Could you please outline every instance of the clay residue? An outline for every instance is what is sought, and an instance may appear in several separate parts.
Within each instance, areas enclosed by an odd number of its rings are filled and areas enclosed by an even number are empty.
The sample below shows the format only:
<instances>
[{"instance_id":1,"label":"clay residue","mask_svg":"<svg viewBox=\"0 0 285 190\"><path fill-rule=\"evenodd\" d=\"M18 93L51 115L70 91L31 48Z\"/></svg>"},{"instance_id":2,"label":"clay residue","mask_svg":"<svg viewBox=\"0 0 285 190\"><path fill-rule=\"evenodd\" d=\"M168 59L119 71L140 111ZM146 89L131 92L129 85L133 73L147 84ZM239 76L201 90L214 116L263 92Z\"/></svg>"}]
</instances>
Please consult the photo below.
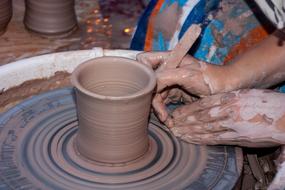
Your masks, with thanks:
<instances>
[{"instance_id":1,"label":"clay residue","mask_svg":"<svg viewBox=\"0 0 285 190\"><path fill-rule=\"evenodd\" d=\"M284 128L280 128L285 121L284 116L284 109L280 104L284 98L282 94L271 91L271 93L261 90L247 90L243 91L236 91L231 93L226 97L222 94L215 95L181 107L174 111L173 115L174 125L171 129L174 134L187 142L203 144L222 144L237 145L253 147L263 147L275 146L278 144L284 144Z\"/></svg>"},{"instance_id":2,"label":"clay residue","mask_svg":"<svg viewBox=\"0 0 285 190\"><path fill-rule=\"evenodd\" d=\"M281 118L277 120L276 123L277 128L283 131L285 130L285 125L284 127L285 121L285 113L284 115L280 117Z\"/></svg>"},{"instance_id":3,"label":"clay residue","mask_svg":"<svg viewBox=\"0 0 285 190\"><path fill-rule=\"evenodd\" d=\"M55 75L49 78L38 79L27 81L18 86L11 88L4 92L0 92L0 113L5 111L21 101L22 100L34 95L51 90L59 88L66 86L70 86L69 76L70 74L66 72L56 72Z\"/></svg>"},{"instance_id":4,"label":"clay residue","mask_svg":"<svg viewBox=\"0 0 285 190\"><path fill-rule=\"evenodd\" d=\"M264 123L264 122L268 124L269 125L271 125L273 123L273 119L264 114L256 114L255 116L248 120L250 123Z\"/></svg>"}]
</instances>

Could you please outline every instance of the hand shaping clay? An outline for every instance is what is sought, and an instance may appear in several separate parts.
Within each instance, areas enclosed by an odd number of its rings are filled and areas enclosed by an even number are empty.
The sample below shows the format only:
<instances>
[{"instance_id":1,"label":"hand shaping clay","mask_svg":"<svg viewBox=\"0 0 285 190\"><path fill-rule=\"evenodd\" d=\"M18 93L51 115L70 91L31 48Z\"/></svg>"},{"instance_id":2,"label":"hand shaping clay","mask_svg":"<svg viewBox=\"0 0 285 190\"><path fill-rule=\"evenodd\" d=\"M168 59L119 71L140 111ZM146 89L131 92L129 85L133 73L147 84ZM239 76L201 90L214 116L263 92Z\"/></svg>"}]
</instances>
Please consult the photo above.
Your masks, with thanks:
<instances>
[{"instance_id":1,"label":"hand shaping clay","mask_svg":"<svg viewBox=\"0 0 285 190\"><path fill-rule=\"evenodd\" d=\"M134 160L145 154L149 147L149 140L147 132L147 127L152 95L153 90L156 84L155 75L153 71L145 65L141 64L136 61L124 58L114 57L103 57L90 60L78 66L73 73L71 79L72 84L76 87L76 94L79 123L79 129L76 142L78 152L85 157L99 162L110 163L123 163Z\"/></svg>"},{"instance_id":2,"label":"hand shaping clay","mask_svg":"<svg viewBox=\"0 0 285 190\"><path fill-rule=\"evenodd\" d=\"M5 31L8 24L9 23L12 16L12 0L1 0L0 3L0 35L2 35Z\"/></svg>"},{"instance_id":3,"label":"hand shaping clay","mask_svg":"<svg viewBox=\"0 0 285 190\"><path fill-rule=\"evenodd\" d=\"M25 13L24 22L26 28L34 32L39 33L45 36L64 36L69 34L76 29L77 23L75 11L74 6L74 0L59 0L61 1L55 0L26 0L26 9Z\"/></svg>"}]
</instances>

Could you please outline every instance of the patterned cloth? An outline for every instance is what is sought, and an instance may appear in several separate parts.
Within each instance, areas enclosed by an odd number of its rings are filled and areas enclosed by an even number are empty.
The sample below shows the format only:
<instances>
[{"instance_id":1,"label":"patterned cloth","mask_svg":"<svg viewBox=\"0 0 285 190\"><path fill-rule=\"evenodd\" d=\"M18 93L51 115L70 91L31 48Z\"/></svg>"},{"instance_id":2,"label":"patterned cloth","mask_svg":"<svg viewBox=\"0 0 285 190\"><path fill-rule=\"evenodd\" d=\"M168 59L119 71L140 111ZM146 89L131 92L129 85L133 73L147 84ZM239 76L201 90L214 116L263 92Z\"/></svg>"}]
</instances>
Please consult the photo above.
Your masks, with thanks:
<instances>
[{"instance_id":1,"label":"patterned cloth","mask_svg":"<svg viewBox=\"0 0 285 190\"><path fill-rule=\"evenodd\" d=\"M248 48L262 40L267 36L269 31L267 29L270 23L265 23L267 19L263 19L263 14L255 3L251 1L246 2L243 0L152 0L141 17L131 43L131 49L150 51L152 50L159 51L171 50L183 35L190 25L196 22L202 26L202 34L195 45L191 50L191 54L195 57L202 60L216 64L221 64L229 62L235 56L243 52ZM263 24L258 21L263 20ZM172 16L166 16L170 14Z\"/></svg>"},{"instance_id":2,"label":"patterned cloth","mask_svg":"<svg viewBox=\"0 0 285 190\"><path fill-rule=\"evenodd\" d=\"M225 64L230 63L233 58L242 53L264 39L276 29L272 27L272 23L275 23L276 27L280 28L284 27L284 5L285 0L255 0L257 2L245 0L151 0L149 4L140 19L132 40L131 49L149 51L162 51L171 50L183 35L186 30L194 23L200 24L202 28L202 34L191 49L189 53L198 59L214 64ZM285 85L279 89L285 93ZM266 14L271 22L269 22L265 17Z\"/></svg>"},{"instance_id":3,"label":"patterned cloth","mask_svg":"<svg viewBox=\"0 0 285 190\"><path fill-rule=\"evenodd\" d=\"M205 19L208 13L212 9L216 9L218 4L219 4L219 0L210 0L208 4L206 0L152 0L149 4L141 18L134 36L131 46L132 49L149 51L152 50L165 50L172 49L190 25L194 23L202 23ZM160 21L163 17L167 18L168 9L175 9L176 14L167 20ZM168 35L164 34L168 30L172 30L172 34ZM173 24L177 25L169 29L169 25L173 25ZM211 6L206 11L206 4ZM161 19L156 19L159 15ZM162 15L165 13L166 15Z\"/></svg>"},{"instance_id":4,"label":"patterned cloth","mask_svg":"<svg viewBox=\"0 0 285 190\"><path fill-rule=\"evenodd\" d=\"M255 0L256 2L260 7L266 16L275 24L278 29L283 29L285 26L285 1L283 0Z\"/></svg>"}]
</instances>

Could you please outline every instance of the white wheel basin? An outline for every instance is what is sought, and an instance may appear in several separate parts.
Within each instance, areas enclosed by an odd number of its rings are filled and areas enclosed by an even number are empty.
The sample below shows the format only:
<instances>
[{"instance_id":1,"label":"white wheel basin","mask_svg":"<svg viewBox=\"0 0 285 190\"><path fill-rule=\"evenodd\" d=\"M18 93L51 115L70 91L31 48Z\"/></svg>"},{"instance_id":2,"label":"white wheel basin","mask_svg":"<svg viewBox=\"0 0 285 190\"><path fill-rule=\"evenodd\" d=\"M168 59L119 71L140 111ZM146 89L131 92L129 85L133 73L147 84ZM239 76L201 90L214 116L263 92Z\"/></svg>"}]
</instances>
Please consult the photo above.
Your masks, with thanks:
<instances>
[{"instance_id":1,"label":"white wheel basin","mask_svg":"<svg viewBox=\"0 0 285 190\"><path fill-rule=\"evenodd\" d=\"M101 48L95 48L91 50L84 50L72 51L57 53L48 54L24 59L1 66L0 67L0 77L1 81L0 86L0 91L4 92L10 88L17 86L27 81L35 79L47 78L53 76L56 72L61 71L65 71L71 73L76 66L89 59L105 56L120 56L135 59L139 51L125 50L105 50Z\"/></svg>"}]
</instances>

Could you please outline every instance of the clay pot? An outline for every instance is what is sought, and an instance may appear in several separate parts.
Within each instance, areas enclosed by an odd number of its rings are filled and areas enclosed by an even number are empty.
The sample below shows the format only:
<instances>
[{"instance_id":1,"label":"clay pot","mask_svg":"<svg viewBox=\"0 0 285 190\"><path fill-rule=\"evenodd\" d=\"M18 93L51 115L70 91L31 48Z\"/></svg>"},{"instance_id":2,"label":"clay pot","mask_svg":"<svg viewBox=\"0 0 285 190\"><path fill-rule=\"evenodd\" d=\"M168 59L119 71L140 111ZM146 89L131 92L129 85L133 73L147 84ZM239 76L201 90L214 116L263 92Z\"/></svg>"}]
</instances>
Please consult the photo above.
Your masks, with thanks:
<instances>
[{"instance_id":1,"label":"clay pot","mask_svg":"<svg viewBox=\"0 0 285 190\"><path fill-rule=\"evenodd\" d=\"M77 137L77 148L80 154L88 158L99 162L110 163L123 163L137 159L147 151L149 146L149 140L147 131L149 111L151 103L152 93L156 83L154 72L150 68L131 59L116 57L104 57L93 59L79 65L72 74L71 79L72 84L76 87L76 92L77 110L79 122L79 129Z\"/></svg>"},{"instance_id":2,"label":"clay pot","mask_svg":"<svg viewBox=\"0 0 285 190\"><path fill-rule=\"evenodd\" d=\"M77 26L77 22L76 17L75 10L74 6L75 4L74 0L26 0L26 9L24 19L24 23L27 29L31 30L31 31L39 33L46 36L56 36L67 35L74 31Z\"/></svg>"},{"instance_id":3,"label":"clay pot","mask_svg":"<svg viewBox=\"0 0 285 190\"><path fill-rule=\"evenodd\" d=\"M1 0L0 3L0 35L2 35L6 30L6 28L11 19L12 15L12 1L10 0Z\"/></svg>"}]
</instances>

